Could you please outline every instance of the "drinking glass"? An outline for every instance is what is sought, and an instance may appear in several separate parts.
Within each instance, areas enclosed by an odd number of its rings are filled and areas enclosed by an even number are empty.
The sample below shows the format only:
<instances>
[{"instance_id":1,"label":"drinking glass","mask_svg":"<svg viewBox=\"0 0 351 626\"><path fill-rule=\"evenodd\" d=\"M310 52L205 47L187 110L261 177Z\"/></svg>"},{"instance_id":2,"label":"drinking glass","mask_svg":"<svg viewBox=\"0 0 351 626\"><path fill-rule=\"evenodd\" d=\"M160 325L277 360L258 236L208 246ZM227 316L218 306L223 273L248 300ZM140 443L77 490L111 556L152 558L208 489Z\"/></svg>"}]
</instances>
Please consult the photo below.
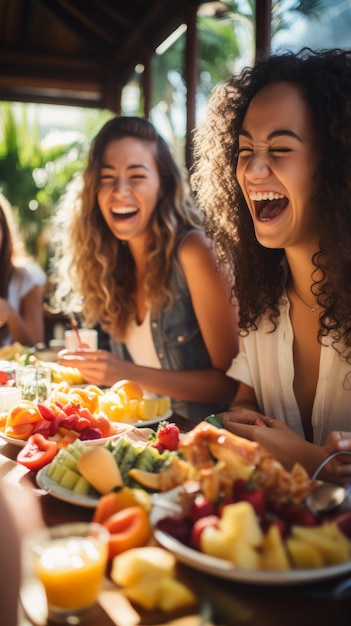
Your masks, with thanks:
<instances>
[{"instance_id":1,"label":"drinking glass","mask_svg":"<svg viewBox=\"0 0 351 626\"><path fill-rule=\"evenodd\" d=\"M78 624L89 616L96 603L107 565L109 532L102 525L91 522L77 522L58 525L41 530L27 539L24 544L24 576L28 579L34 578L42 584L46 594L48 619L55 623Z\"/></svg>"},{"instance_id":2,"label":"drinking glass","mask_svg":"<svg viewBox=\"0 0 351 626\"><path fill-rule=\"evenodd\" d=\"M27 365L16 368L16 386L22 391L22 399L38 402L42 402L46 400L50 394L52 373L50 368L36 365Z\"/></svg>"}]
</instances>

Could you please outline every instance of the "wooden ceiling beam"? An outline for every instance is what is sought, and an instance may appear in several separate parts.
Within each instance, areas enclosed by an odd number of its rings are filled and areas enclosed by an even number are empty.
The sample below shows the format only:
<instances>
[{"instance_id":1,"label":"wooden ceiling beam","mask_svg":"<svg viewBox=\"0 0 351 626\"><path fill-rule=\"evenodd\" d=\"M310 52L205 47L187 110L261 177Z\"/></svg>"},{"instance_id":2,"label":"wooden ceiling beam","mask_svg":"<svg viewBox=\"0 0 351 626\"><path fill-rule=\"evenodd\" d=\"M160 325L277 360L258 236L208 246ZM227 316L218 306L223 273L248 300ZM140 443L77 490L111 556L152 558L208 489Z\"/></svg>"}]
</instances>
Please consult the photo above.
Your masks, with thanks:
<instances>
[{"instance_id":1,"label":"wooden ceiling beam","mask_svg":"<svg viewBox=\"0 0 351 626\"><path fill-rule=\"evenodd\" d=\"M111 23L101 24L101 19L97 19L96 13L96 20L84 11L80 11L76 5L67 0L36 0L42 3L45 7L61 21L79 37L84 40L93 38L96 43L101 47L105 47L112 46L115 42L116 37L115 32L111 32Z\"/></svg>"}]
</instances>

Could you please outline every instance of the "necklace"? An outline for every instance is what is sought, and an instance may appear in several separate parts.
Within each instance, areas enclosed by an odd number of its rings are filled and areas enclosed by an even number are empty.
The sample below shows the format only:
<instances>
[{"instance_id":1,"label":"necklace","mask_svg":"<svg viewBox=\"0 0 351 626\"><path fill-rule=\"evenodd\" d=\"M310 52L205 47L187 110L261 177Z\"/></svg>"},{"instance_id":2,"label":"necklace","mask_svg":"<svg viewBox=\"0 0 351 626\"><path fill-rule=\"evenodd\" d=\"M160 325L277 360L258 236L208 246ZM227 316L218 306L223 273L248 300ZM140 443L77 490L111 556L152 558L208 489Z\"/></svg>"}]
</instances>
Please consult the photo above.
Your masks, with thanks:
<instances>
[{"instance_id":1,"label":"necklace","mask_svg":"<svg viewBox=\"0 0 351 626\"><path fill-rule=\"evenodd\" d=\"M291 284L291 286L294 292L298 298L302 303L306 307L313 313L315 313L316 312L318 307L316 306L312 307L305 302L299 294L293 284Z\"/></svg>"}]
</instances>

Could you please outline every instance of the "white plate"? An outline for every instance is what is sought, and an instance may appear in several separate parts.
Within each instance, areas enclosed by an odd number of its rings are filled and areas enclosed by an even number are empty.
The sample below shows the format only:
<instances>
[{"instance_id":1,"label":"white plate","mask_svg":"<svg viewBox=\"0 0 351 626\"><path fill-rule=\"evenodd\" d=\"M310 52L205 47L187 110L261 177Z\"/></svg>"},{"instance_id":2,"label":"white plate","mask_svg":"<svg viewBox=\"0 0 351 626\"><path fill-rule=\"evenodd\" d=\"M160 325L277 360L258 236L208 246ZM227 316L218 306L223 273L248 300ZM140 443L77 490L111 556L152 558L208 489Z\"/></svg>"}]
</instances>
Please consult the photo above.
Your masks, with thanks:
<instances>
[{"instance_id":1,"label":"white plate","mask_svg":"<svg viewBox=\"0 0 351 626\"><path fill-rule=\"evenodd\" d=\"M168 534L155 528L154 537L160 545L174 554L179 561L193 568L221 578L246 583L268 585L272 584L285 585L291 585L305 583L313 583L346 574L351 572L351 561L342 564L316 569L293 570L285 571L253 570L235 567L231 562L199 552L185 545ZM151 522L155 526L157 522L168 514L165 509L157 506L156 499L151 514ZM176 488L166 494L162 494L163 499L167 498L172 502L179 502L179 492L183 488Z\"/></svg>"},{"instance_id":2,"label":"white plate","mask_svg":"<svg viewBox=\"0 0 351 626\"><path fill-rule=\"evenodd\" d=\"M43 489L53 496L60 500L80 506L91 508L96 508L96 507L101 497L94 495L82 495L76 494L71 490L63 487L48 476L47 471L49 466L48 465L39 470L36 476L36 481L39 487Z\"/></svg>"},{"instance_id":3,"label":"white plate","mask_svg":"<svg viewBox=\"0 0 351 626\"><path fill-rule=\"evenodd\" d=\"M244 583L258 584L271 585L269 584L288 585L306 583L313 583L346 574L351 572L351 561L343 564L316 569L296 570L285 571L253 570L239 568L235 568L230 562L201 553L188 547L164 532L156 529L153 534L156 540L160 545L174 554L179 561L193 568L218 577Z\"/></svg>"},{"instance_id":4,"label":"white plate","mask_svg":"<svg viewBox=\"0 0 351 626\"><path fill-rule=\"evenodd\" d=\"M147 421L143 420L139 420L135 422L132 422L133 425L140 428L141 427L146 427L154 425L159 423L168 419L172 416L173 412L171 409L170 409L161 416L156 417L152 420Z\"/></svg>"},{"instance_id":5,"label":"white plate","mask_svg":"<svg viewBox=\"0 0 351 626\"><path fill-rule=\"evenodd\" d=\"M120 422L112 422L112 425L118 428L118 432L117 432L110 436L105 438L87 440L81 441L86 445L91 446L91 445L95 446L104 445L107 441L112 441L122 435L134 429L134 424L127 424ZM18 439L9 436L2 432L0 432L0 437L8 443L14 444L19 447L24 447L26 443L26 440Z\"/></svg>"}]
</instances>

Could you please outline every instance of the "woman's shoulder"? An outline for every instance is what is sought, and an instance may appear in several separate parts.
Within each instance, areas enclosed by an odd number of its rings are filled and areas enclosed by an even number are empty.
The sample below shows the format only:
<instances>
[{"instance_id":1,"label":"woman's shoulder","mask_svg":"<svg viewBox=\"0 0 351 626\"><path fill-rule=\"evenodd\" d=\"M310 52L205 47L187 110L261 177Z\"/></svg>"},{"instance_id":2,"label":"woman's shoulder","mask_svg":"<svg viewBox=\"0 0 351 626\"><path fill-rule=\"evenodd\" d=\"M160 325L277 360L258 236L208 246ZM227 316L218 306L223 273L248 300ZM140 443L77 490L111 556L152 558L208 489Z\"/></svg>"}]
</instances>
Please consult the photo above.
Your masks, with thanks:
<instances>
[{"instance_id":1,"label":"woman's shoulder","mask_svg":"<svg viewBox=\"0 0 351 626\"><path fill-rule=\"evenodd\" d=\"M187 231L178 244L178 257L180 262L183 266L193 262L197 259L201 262L209 259L213 260L215 253L214 245L208 237L203 229L192 229Z\"/></svg>"}]
</instances>

